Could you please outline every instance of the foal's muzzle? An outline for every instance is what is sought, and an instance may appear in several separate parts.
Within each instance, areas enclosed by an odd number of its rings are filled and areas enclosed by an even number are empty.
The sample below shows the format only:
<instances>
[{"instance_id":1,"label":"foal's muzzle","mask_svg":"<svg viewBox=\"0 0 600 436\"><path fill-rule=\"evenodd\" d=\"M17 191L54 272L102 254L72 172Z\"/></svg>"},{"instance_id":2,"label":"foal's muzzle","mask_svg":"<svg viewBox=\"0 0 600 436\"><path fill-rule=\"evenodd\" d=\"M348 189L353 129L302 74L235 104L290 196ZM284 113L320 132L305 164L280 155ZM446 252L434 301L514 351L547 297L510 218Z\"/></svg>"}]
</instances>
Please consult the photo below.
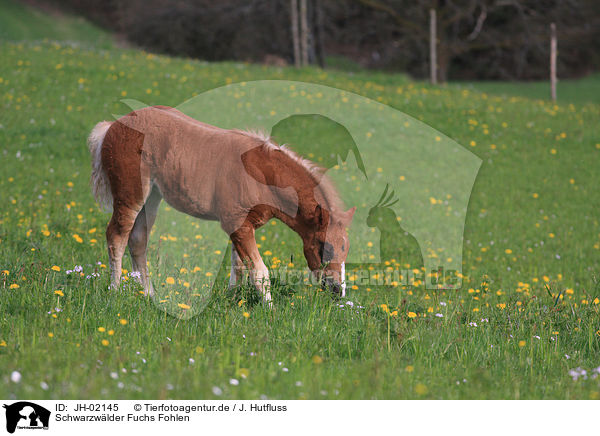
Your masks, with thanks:
<instances>
[{"instance_id":1,"label":"foal's muzzle","mask_svg":"<svg viewBox=\"0 0 600 436\"><path fill-rule=\"evenodd\" d=\"M344 296L343 293L342 285L336 282L331 278L330 277L326 277L322 279L322 286L332 292L335 296Z\"/></svg>"}]
</instances>

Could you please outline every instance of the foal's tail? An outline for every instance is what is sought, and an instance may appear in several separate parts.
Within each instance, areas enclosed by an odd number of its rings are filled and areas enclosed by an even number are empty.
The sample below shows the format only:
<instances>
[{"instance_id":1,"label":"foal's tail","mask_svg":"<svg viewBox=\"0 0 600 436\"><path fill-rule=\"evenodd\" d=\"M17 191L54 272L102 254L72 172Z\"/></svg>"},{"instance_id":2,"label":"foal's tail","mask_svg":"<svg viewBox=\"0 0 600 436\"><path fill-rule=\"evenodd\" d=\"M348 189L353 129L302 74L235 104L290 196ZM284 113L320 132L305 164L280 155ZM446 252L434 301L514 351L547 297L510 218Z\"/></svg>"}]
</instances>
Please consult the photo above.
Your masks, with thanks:
<instances>
[{"instance_id":1,"label":"foal's tail","mask_svg":"<svg viewBox=\"0 0 600 436\"><path fill-rule=\"evenodd\" d=\"M92 159L92 170L90 182L95 199L102 209L106 211L111 211L113 201L109 181L105 172L102 166L101 157L102 146L106 133L112 124L112 122L104 121L96 125L91 132L88 138L88 145Z\"/></svg>"}]
</instances>

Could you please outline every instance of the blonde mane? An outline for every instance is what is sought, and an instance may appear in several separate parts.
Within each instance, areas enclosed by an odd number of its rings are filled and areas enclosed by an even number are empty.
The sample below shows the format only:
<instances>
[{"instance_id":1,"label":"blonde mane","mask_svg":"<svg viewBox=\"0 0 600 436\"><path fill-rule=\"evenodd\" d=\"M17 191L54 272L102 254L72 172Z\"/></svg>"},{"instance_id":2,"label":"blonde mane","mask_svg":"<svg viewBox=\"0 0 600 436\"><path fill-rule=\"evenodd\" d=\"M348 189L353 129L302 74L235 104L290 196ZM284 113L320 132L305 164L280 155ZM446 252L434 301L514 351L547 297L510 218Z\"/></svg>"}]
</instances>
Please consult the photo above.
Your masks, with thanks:
<instances>
[{"instance_id":1,"label":"blonde mane","mask_svg":"<svg viewBox=\"0 0 600 436\"><path fill-rule=\"evenodd\" d=\"M333 211L344 211L345 207L332 181L326 174L326 170L315 163L301 156L291 149L286 144L280 145L276 144L269 135L263 130L239 130L235 129L234 132L252 138L268 149L273 151L277 150L281 151L288 157L301 166L310 176L317 186L321 194L327 203L327 206Z\"/></svg>"}]
</instances>

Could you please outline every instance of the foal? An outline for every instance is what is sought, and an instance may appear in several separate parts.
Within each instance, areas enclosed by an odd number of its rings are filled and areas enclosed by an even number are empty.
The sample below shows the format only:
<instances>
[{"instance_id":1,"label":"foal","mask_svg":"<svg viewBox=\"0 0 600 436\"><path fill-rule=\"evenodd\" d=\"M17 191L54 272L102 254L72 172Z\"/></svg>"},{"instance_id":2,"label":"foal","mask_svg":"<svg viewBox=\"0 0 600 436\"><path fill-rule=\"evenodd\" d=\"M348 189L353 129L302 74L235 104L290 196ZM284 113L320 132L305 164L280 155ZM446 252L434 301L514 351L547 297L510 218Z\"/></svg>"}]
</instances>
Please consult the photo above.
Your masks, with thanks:
<instances>
[{"instance_id":1,"label":"foal","mask_svg":"<svg viewBox=\"0 0 600 436\"><path fill-rule=\"evenodd\" d=\"M265 301L271 301L269 275L256 245L255 230L273 218L279 218L302 238L304 255L312 272L335 293L345 294L344 265L349 249L347 230L350 225L355 208L345 211L342 203L331 183L315 165L283 147L278 146L265 136L246 131L221 129L195 120L170 107L155 106L137 110L113 122L100 122L93 129L88 140L92 161L91 185L98 203L108 209L112 208L112 216L106 232L111 274L111 286L117 288L120 282L122 259L127 244L131 254L133 271L138 273L146 295L153 295L154 291L148 275L146 250L150 231L155 221L161 198L177 210L198 218L218 221L233 243L230 285L234 285L244 268L248 268L253 282Z\"/></svg>"}]
</instances>

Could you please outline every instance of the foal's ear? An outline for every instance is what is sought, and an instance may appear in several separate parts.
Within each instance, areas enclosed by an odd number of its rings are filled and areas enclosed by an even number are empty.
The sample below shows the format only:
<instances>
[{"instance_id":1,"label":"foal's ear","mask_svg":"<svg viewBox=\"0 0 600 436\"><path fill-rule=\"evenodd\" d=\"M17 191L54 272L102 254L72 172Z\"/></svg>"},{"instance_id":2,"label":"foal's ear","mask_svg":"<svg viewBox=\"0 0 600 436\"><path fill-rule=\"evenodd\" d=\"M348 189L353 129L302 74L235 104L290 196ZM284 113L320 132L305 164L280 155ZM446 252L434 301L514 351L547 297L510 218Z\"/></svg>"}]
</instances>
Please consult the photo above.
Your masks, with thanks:
<instances>
[{"instance_id":1,"label":"foal's ear","mask_svg":"<svg viewBox=\"0 0 600 436\"><path fill-rule=\"evenodd\" d=\"M344 218L343 218L346 224L350 224L357 208L356 209L356 206L352 208L345 212L344 213Z\"/></svg>"}]
</instances>

